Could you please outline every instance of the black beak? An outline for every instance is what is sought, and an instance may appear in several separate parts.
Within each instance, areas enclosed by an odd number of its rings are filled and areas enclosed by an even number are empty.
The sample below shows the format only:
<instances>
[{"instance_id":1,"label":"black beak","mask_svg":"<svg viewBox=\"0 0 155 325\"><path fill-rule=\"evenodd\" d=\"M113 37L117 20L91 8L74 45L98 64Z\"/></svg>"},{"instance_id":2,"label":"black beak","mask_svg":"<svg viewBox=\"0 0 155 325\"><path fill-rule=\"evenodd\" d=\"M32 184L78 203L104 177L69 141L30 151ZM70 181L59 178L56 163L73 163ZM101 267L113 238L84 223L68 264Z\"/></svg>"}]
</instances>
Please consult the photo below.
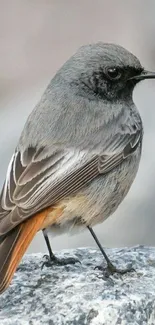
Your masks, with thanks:
<instances>
[{"instance_id":1,"label":"black beak","mask_svg":"<svg viewBox=\"0 0 155 325\"><path fill-rule=\"evenodd\" d=\"M146 79L154 79L155 77L155 72L152 72L144 70L138 75L136 75L128 79L130 80L134 80L137 81L135 80L140 81Z\"/></svg>"}]
</instances>

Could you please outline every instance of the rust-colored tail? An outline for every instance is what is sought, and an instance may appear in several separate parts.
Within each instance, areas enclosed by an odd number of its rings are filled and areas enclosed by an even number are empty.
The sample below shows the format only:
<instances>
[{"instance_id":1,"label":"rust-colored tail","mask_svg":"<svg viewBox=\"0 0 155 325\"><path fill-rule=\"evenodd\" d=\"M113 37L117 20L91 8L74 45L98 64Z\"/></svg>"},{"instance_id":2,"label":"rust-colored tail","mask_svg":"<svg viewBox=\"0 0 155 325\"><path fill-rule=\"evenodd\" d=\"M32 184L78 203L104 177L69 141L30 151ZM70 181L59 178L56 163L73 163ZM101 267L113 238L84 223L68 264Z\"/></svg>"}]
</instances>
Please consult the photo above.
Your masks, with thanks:
<instances>
[{"instance_id":1,"label":"rust-colored tail","mask_svg":"<svg viewBox=\"0 0 155 325\"><path fill-rule=\"evenodd\" d=\"M32 217L15 228L9 233L6 236L1 242L0 245L0 293L2 293L9 285L15 272L18 265L25 252L32 240L38 230L41 229L47 214L44 210L43 212L37 214Z\"/></svg>"}]
</instances>

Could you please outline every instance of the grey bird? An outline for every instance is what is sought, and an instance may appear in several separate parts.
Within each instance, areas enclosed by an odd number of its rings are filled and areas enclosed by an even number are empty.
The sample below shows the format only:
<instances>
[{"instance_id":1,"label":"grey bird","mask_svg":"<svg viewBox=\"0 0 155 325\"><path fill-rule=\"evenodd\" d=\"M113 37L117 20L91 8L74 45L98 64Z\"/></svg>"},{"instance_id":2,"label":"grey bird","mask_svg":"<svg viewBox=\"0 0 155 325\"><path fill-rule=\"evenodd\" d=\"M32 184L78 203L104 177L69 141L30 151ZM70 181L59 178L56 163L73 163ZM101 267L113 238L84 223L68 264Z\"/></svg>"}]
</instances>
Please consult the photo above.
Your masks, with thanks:
<instances>
[{"instance_id":1,"label":"grey bird","mask_svg":"<svg viewBox=\"0 0 155 325\"><path fill-rule=\"evenodd\" d=\"M72 257L65 260L58 260L51 250L47 233L45 229L50 227L54 231L62 232L87 227L90 231L106 260L108 270L112 273L117 272L124 273L132 269L118 270L111 262L105 253L92 228L93 226L106 220L117 208L127 194L136 175L140 160L142 147L143 129L141 118L132 98L133 89L139 81L148 78L155 78L155 73L145 71L137 58L125 49L120 46L112 44L106 44L100 43L83 46L63 65L51 81L37 105L29 116L9 165L1 194L0 205L0 293L7 288L20 261L27 248L37 231L43 230L49 253L49 259L44 263L48 266L54 263L64 264L77 262Z\"/></svg>"}]
</instances>

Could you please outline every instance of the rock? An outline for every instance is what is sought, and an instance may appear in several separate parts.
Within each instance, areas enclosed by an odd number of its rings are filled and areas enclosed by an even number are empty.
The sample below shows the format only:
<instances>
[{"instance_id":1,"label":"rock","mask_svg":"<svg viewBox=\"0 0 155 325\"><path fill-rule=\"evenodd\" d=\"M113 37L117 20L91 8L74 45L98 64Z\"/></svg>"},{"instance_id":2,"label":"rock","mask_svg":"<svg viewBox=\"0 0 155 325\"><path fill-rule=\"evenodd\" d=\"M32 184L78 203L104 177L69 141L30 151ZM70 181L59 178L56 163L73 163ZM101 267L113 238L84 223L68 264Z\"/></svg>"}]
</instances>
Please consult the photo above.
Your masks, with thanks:
<instances>
[{"instance_id":1,"label":"rock","mask_svg":"<svg viewBox=\"0 0 155 325\"><path fill-rule=\"evenodd\" d=\"M125 268L127 264L132 262L136 272L126 274L122 276L118 275L114 275L107 278L103 277L102 272L98 270L93 270L95 266L100 264L102 260L101 254L98 250L90 248L81 248L74 250L66 250L60 253L58 257L63 257L74 256L81 260L81 264L66 266L54 266L50 268L45 267L41 270L43 258L43 254L35 254L25 255L15 275L9 288L0 297L0 325L90 325L151 325L155 324L155 248L138 246L140 247L117 249L110 249L106 250L109 256L114 263L121 268Z\"/></svg>"}]
</instances>

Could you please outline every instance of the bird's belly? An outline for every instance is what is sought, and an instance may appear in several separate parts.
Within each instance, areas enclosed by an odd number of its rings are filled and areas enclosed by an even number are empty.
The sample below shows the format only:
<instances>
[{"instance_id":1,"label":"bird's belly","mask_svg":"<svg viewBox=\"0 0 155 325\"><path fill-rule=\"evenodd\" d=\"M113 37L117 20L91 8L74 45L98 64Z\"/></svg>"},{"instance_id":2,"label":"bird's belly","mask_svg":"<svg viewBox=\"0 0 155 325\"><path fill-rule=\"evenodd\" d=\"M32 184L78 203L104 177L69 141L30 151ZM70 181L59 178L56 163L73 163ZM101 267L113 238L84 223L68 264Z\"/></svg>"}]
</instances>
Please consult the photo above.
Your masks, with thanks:
<instances>
[{"instance_id":1,"label":"bird's belly","mask_svg":"<svg viewBox=\"0 0 155 325\"><path fill-rule=\"evenodd\" d=\"M128 192L135 177L138 169L139 161L139 154L135 155L129 159L126 159L126 162L120 165L119 168L116 168L108 174L99 176L79 192L71 196L64 199L58 203L57 208L58 213L56 217L56 212L52 212L48 214L47 221L48 225L51 225L54 230L59 229L61 232L71 230L76 227L86 227L87 225L94 226L95 224L103 222L106 219L116 210L118 206L122 201Z\"/></svg>"}]
</instances>

